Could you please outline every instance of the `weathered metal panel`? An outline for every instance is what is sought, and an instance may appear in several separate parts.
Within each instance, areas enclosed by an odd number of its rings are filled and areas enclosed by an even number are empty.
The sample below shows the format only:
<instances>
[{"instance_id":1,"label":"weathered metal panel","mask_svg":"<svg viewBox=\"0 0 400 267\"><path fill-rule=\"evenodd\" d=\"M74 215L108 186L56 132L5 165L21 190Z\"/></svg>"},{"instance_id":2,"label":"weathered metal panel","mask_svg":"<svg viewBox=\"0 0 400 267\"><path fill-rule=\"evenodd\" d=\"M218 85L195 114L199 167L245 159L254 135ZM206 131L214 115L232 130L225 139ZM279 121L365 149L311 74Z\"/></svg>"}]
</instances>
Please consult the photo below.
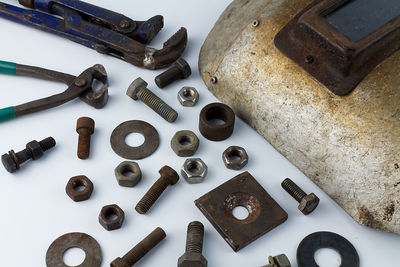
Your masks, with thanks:
<instances>
[{"instance_id":1,"label":"weathered metal panel","mask_svg":"<svg viewBox=\"0 0 400 267\"><path fill-rule=\"evenodd\" d=\"M313 0L236 0L224 12L209 35L200 53L199 66L202 76L210 91L222 101L232 107L237 114L259 132L278 150L342 206L355 220L364 225L390 232L400 234L400 62L400 52L396 53L384 61L367 76L352 93L344 97L336 96L318 82L293 62L280 53L273 43L274 36L299 12ZM260 22L258 27L253 27L252 22L255 18ZM215 76L219 80L216 84L211 83L210 78Z\"/></svg>"}]
</instances>

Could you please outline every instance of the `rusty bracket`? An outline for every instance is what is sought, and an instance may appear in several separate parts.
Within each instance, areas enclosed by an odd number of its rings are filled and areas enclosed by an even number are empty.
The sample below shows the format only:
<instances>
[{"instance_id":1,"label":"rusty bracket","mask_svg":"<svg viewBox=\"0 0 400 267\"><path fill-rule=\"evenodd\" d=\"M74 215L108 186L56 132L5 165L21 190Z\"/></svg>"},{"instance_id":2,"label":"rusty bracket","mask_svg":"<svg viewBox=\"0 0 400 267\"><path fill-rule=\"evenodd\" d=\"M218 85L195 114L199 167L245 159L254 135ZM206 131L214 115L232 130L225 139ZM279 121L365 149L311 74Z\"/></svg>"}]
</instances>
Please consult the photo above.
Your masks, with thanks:
<instances>
[{"instance_id":1,"label":"rusty bracket","mask_svg":"<svg viewBox=\"0 0 400 267\"><path fill-rule=\"evenodd\" d=\"M400 17L394 5L399 9L400 5L397 1L384 5L376 1L370 5L362 1L324 0L316 0L297 15L275 36L275 44L278 49L300 66L335 94L343 96L349 94L364 78L371 71L384 60L400 49ZM384 12L385 16L379 16L380 12ZM378 8L373 8L375 4Z\"/></svg>"},{"instance_id":2,"label":"rusty bracket","mask_svg":"<svg viewBox=\"0 0 400 267\"><path fill-rule=\"evenodd\" d=\"M247 245L287 220L288 215L255 179L248 171L240 174L218 187L201 197L195 201L196 205L234 251L238 251ZM242 220L237 219L232 213L234 208L239 206L245 207L249 213L248 217Z\"/></svg>"}]
</instances>

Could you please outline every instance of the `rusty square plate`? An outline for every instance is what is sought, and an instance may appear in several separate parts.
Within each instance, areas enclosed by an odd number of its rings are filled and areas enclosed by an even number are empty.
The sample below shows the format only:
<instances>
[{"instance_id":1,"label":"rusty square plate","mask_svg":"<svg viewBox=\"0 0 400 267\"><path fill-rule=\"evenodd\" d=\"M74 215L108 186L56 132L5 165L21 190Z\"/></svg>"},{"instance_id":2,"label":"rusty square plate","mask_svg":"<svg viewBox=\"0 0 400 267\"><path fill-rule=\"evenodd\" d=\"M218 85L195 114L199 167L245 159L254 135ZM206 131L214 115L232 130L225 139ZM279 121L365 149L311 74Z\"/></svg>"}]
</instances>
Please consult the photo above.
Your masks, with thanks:
<instances>
[{"instance_id":1,"label":"rusty square plate","mask_svg":"<svg viewBox=\"0 0 400 267\"><path fill-rule=\"evenodd\" d=\"M195 201L196 205L216 229L233 250L237 251L284 222L289 216L255 179L250 173L245 172L235 177L206 194ZM245 207L249 213L247 218L240 220L234 217L232 212L234 208L240 206Z\"/></svg>"}]
</instances>

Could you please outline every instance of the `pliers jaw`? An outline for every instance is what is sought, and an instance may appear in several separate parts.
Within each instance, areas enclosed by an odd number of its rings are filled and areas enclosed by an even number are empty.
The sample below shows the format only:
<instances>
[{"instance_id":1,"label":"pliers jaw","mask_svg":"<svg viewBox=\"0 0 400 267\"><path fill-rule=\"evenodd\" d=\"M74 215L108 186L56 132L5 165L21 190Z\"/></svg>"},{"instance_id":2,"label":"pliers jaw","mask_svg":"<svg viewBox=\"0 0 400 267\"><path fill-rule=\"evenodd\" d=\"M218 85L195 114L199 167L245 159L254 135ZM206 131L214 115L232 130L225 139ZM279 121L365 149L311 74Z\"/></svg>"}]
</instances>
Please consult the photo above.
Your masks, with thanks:
<instances>
[{"instance_id":1,"label":"pliers jaw","mask_svg":"<svg viewBox=\"0 0 400 267\"><path fill-rule=\"evenodd\" d=\"M91 69L91 75L90 86L80 95L80 99L89 105L97 109L103 108L106 104L108 100L108 82L107 73L104 67L99 64L95 64ZM102 84L99 90L95 91L92 87L96 79L98 81Z\"/></svg>"}]
</instances>

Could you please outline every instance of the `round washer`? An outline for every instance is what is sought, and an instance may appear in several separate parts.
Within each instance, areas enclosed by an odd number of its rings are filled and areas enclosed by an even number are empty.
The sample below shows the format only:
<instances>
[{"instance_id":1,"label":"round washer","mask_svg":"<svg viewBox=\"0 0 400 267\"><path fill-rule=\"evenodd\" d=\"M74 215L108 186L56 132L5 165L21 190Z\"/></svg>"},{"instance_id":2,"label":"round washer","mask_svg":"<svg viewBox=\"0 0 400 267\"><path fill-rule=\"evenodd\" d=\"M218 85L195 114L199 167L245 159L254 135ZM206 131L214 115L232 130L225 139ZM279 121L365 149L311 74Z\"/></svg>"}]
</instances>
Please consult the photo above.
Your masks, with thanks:
<instances>
[{"instance_id":1,"label":"round washer","mask_svg":"<svg viewBox=\"0 0 400 267\"><path fill-rule=\"evenodd\" d=\"M343 237L335 233L329 232L316 232L305 237L301 242L297 250L297 259L298 267L319 267L315 261L314 255L317 250L323 248L330 248L336 250L340 254L342 261L340 267L359 267L359 257L357 252L353 245L349 241Z\"/></svg>"},{"instance_id":2,"label":"round washer","mask_svg":"<svg viewBox=\"0 0 400 267\"><path fill-rule=\"evenodd\" d=\"M153 126L146 122L137 120L130 120L122 123L113 130L110 140L112 148L116 154L124 158L132 160L137 160L142 159L150 155L158 148L159 144L159 136L157 130ZM139 133L143 135L145 139L144 143L140 146L136 147L132 147L126 144L125 139L130 133Z\"/></svg>"},{"instance_id":3,"label":"round washer","mask_svg":"<svg viewBox=\"0 0 400 267\"><path fill-rule=\"evenodd\" d=\"M76 267L97 267L101 265L102 260L102 256L101 249L97 241L92 237L84 233L68 233L58 238L52 243L47 251L46 256L46 263L47 267L70 267L64 263L63 256L66 251L71 248L80 248L85 252L86 256L83 262Z\"/></svg>"}]
</instances>

